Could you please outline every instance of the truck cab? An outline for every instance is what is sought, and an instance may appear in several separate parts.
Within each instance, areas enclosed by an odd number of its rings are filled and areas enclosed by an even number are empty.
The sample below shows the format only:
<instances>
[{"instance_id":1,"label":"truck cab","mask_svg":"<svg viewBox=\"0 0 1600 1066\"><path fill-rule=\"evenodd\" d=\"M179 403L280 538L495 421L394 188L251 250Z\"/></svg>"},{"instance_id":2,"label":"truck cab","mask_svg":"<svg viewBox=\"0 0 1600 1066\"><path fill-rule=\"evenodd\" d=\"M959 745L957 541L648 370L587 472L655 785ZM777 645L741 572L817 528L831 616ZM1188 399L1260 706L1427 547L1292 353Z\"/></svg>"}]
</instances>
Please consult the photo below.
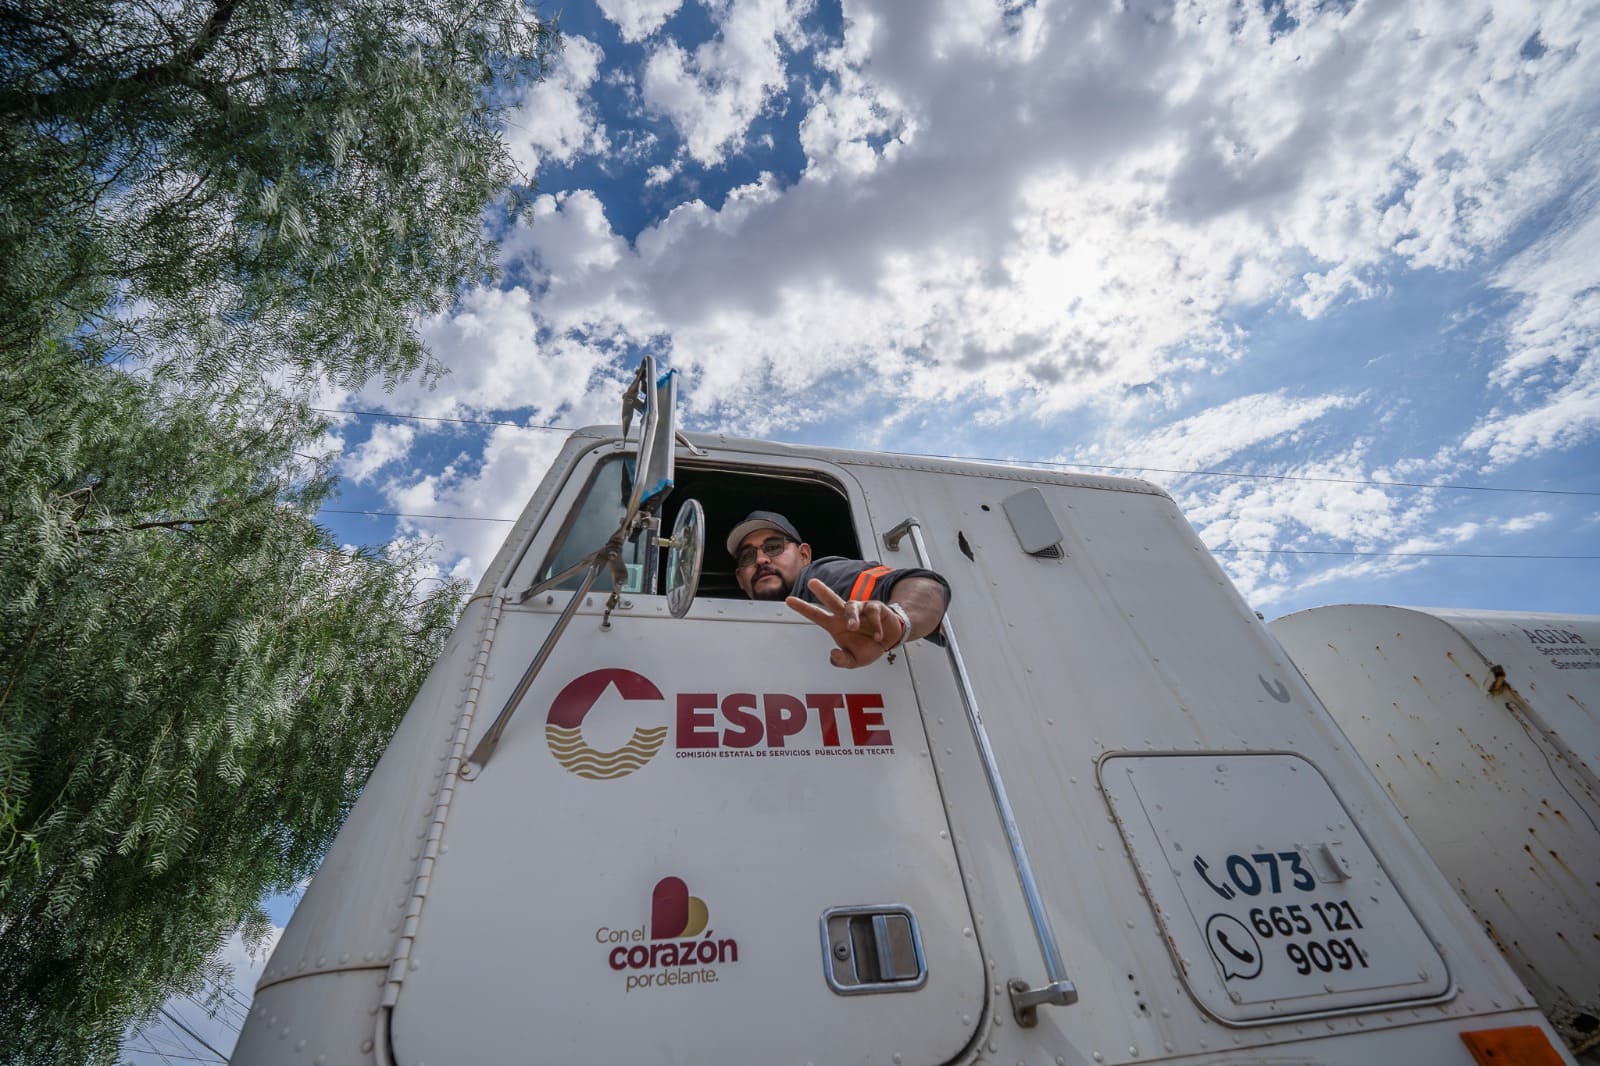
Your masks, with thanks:
<instances>
[{"instance_id":1,"label":"truck cab","mask_svg":"<svg viewBox=\"0 0 1600 1066\"><path fill-rule=\"evenodd\" d=\"M696 435L681 438L670 485L653 496L651 523L624 530L640 482L661 485L625 425L575 432L532 496L291 920L262 977L234 1062L414 1065L452 1062L819 1063L1451 1063L1570 1062L1544 1020L1280 648L1164 493L1141 481ZM831 667L827 635L780 602L753 602L740 594L722 538L752 508L783 512L819 554L937 570L953 589L943 645L925 641L858 671ZM698 553L698 592L687 603L672 576ZM700 524L700 552L663 531ZM612 545L605 565L582 572L600 542Z\"/></svg>"}]
</instances>

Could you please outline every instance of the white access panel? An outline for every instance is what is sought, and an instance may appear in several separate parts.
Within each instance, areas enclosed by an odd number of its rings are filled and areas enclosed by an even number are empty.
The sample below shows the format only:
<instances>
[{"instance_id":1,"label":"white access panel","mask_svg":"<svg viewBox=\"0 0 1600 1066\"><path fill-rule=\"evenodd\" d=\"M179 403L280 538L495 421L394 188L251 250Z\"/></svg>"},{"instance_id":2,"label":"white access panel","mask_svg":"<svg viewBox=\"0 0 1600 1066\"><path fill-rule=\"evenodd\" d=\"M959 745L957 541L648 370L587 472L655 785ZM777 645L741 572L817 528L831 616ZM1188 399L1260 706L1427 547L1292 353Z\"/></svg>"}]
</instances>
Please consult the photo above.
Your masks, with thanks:
<instances>
[{"instance_id":1,"label":"white access panel","mask_svg":"<svg viewBox=\"0 0 1600 1066\"><path fill-rule=\"evenodd\" d=\"M1100 762L1100 780L1168 937L1183 961L1183 976L1198 1001L1215 1017L1236 1024L1260 1023L1376 1005L1433 999L1449 992L1451 982L1442 958L1339 800L1313 764L1292 754L1207 753L1111 756Z\"/></svg>"}]
</instances>

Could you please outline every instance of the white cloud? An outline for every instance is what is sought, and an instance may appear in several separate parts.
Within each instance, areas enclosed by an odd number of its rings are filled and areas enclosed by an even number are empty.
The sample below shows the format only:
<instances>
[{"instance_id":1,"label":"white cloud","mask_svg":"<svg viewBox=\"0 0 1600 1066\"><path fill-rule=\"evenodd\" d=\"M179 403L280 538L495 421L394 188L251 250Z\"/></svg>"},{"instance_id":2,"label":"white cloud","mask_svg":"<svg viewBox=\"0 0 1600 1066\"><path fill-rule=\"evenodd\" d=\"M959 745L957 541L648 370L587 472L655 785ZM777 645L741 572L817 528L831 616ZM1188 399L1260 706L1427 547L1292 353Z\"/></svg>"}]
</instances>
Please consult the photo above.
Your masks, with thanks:
<instances>
[{"instance_id":1,"label":"white cloud","mask_svg":"<svg viewBox=\"0 0 1600 1066\"><path fill-rule=\"evenodd\" d=\"M1462 442L1467 449L1487 452L1488 465L1495 468L1543 451L1576 446L1600 432L1600 266L1594 251L1600 239L1600 211L1580 216L1502 267L1494 283L1520 297L1507 332L1506 355L1489 377L1505 399L1477 423ZM1600 199L1600 188L1592 188L1578 202L1590 207Z\"/></svg>"},{"instance_id":2,"label":"white cloud","mask_svg":"<svg viewBox=\"0 0 1600 1066\"><path fill-rule=\"evenodd\" d=\"M1098 10L1041 4L1011 15L992 5L849 4L843 43L818 59L835 77L808 97L800 129L809 167L793 186L764 179L735 192L720 208L689 200L627 245L579 193L548 204L538 226L512 243L552 273L551 287L531 298L534 318L560 335L654 345L694 375L696 401L743 431L771 425L770 385L801 389L845 371L857 374L866 394L927 403L986 395L1039 416L1232 365L1244 349L1229 319L1244 304L1277 299L1309 316L1387 290L1383 273L1396 265L1452 267L1484 254L1593 161L1594 146L1579 135L1553 136L1557 115L1586 107L1596 85L1579 6L1506 7L1478 3L1291 10L1296 22L1284 32L1258 7ZM642 79L645 101L677 124L691 156L708 165L721 160L785 84L783 54L803 7L770 1L713 5L720 34L691 53L669 41L650 52ZM1544 51L1524 49L1536 30Z\"/></svg>"},{"instance_id":3,"label":"white cloud","mask_svg":"<svg viewBox=\"0 0 1600 1066\"><path fill-rule=\"evenodd\" d=\"M581 155L605 152L609 148L606 131L588 94L605 54L597 45L578 35L563 35L562 51L546 78L527 87L519 104L506 119L506 141L514 159L531 174L536 171L546 159L566 163Z\"/></svg>"},{"instance_id":4,"label":"white cloud","mask_svg":"<svg viewBox=\"0 0 1600 1066\"><path fill-rule=\"evenodd\" d=\"M1190 469L1211 465L1247 449L1289 435L1333 410L1352 406L1353 398L1334 395L1295 400L1277 393L1243 396L1153 431L1134 442L1091 449L1089 454L1103 454L1114 457L1118 463L1133 466Z\"/></svg>"},{"instance_id":5,"label":"white cloud","mask_svg":"<svg viewBox=\"0 0 1600 1066\"><path fill-rule=\"evenodd\" d=\"M481 463L453 464L409 484L391 483L386 490L389 500L401 511L413 514L453 514L485 519L516 519L566 440L564 434L496 426L484 447ZM473 581L483 572L510 530L510 523L493 521L445 521L421 518L402 519L402 529L412 536L418 534L449 540L453 556L448 569L451 576ZM620 398L624 383L617 381L611 395ZM612 413L604 421L615 421L618 413Z\"/></svg>"},{"instance_id":6,"label":"white cloud","mask_svg":"<svg viewBox=\"0 0 1600 1066\"><path fill-rule=\"evenodd\" d=\"M362 445L345 453L339 464L339 473L361 485L384 467L405 457L417 435L416 429L411 425L389 423L376 426L367 440Z\"/></svg>"},{"instance_id":7,"label":"white cloud","mask_svg":"<svg viewBox=\"0 0 1600 1066\"><path fill-rule=\"evenodd\" d=\"M1541 511L1504 520L1498 523L1499 530L1510 533L1520 533L1533 530L1549 523L1554 516L1550 513Z\"/></svg>"},{"instance_id":8,"label":"white cloud","mask_svg":"<svg viewBox=\"0 0 1600 1066\"><path fill-rule=\"evenodd\" d=\"M716 37L699 45L691 54L671 40L653 48L645 64L641 80L642 99L649 108L667 117L678 129L690 157L707 166L721 163L728 151L737 149L749 126L786 83L784 52L800 43L800 20L810 7L810 0L705 0L718 25Z\"/></svg>"},{"instance_id":9,"label":"white cloud","mask_svg":"<svg viewBox=\"0 0 1600 1066\"><path fill-rule=\"evenodd\" d=\"M1569 448L1586 441L1600 431L1600 358L1591 352L1564 385L1549 392L1536 405L1514 413L1495 413L1481 422L1464 440L1466 448L1487 450L1490 470L1543 451Z\"/></svg>"},{"instance_id":10,"label":"white cloud","mask_svg":"<svg viewBox=\"0 0 1600 1066\"><path fill-rule=\"evenodd\" d=\"M1456 543L1462 543L1470 540L1478 534L1483 528L1481 523L1469 521L1450 526L1439 527L1437 532L1449 541Z\"/></svg>"},{"instance_id":11,"label":"white cloud","mask_svg":"<svg viewBox=\"0 0 1600 1066\"><path fill-rule=\"evenodd\" d=\"M654 33L681 6L682 0L596 0L606 18L616 25L623 39L630 42L638 41Z\"/></svg>"},{"instance_id":12,"label":"white cloud","mask_svg":"<svg viewBox=\"0 0 1600 1066\"><path fill-rule=\"evenodd\" d=\"M1391 290L1396 271L1478 264L1595 169L1597 146L1588 136L1600 74L1584 35L1595 20L1583 4L1416 3L1403 5L1091 7L953 2L943 5L849 2L841 42L815 56L827 79L793 99L807 168L793 183L763 174L713 204L691 197L627 240L590 190L540 197L535 221L502 244L515 286L471 295L457 314L427 325L427 336L454 371L431 392L404 387L385 403L438 415L532 405L541 419L613 421L612 362L641 346L686 372L686 413L730 431L771 436L850 409L870 413L856 446L883 439L901 413L961 410L976 422L1020 421L1088 407L1124 428L1182 408L1204 376L1246 369L1252 340L1234 322L1263 303L1311 318ZM1496 381L1507 391L1459 447L1497 462L1586 440L1600 419L1600 374L1588 353L1600 313L1590 261L1599 212L1575 202L1565 243L1545 242L1512 262L1495 282L1522 301ZM715 37L694 48L653 38L637 78L641 103L671 120L684 142L677 158L648 160L647 186L664 191L687 157L711 168L748 143L751 121L784 97L802 40L803 2L714 0ZM1195 497L1205 530L1233 546L1310 544L1315 534L1378 547L1418 533L1432 498L1377 488L1278 485ZM1256 387L1256 394L1156 431L1108 460L1199 467L1267 443L1293 445L1325 414L1357 401L1329 387L1300 400ZM532 475L507 455L492 468L464 461L441 479L400 489L466 508ZM1391 458L1391 468L1421 481L1458 465L1461 451L1448 445L1421 459ZM665 5L606 7L624 33L654 34ZM1229 565L1267 591L1290 573L1271 558ZM1375 475L1356 450L1295 469Z\"/></svg>"},{"instance_id":13,"label":"white cloud","mask_svg":"<svg viewBox=\"0 0 1600 1066\"><path fill-rule=\"evenodd\" d=\"M590 410L589 396L606 362L606 353L563 337L544 337L534 307L534 297L522 285L506 289L476 289L451 313L421 324L420 333L449 372L432 386L410 380L389 392L374 388L345 399L349 406L433 417L470 417L485 412L531 409L536 419L550 420L572 410ZM551 252L552 284L580 281L602 247L582 241L573 247L563 241L569 225L581 225L573 214L537 231Z\"/></svg>"},{"instance_id":14,"label":"white cloud","mask_svg":"<svg viewBox=\"0 0 1600 1066\"><path fill-rule=\"evenodd\" d=\"M1304 557L1272 552L1337 551L1400 553L1438 550L1446 544L1466 542L1480 530L1476 523L1462 523L1450 529L1440 529L1438 492L1371 484L1378 479L1358 447L1327 460L1289 464L1279 472L1298 478L1328 480L1271 480L1249 481L1202 477L1180 479L1173 497L1209 548L1220 549L1219 560L1248 602L1262 608L1316 584L1403 571L1421 565L1423 560L1392 555L1329 564L1329 557L1317 556L1315 572L1308 572Z\"/></svg>"}]
</instances>

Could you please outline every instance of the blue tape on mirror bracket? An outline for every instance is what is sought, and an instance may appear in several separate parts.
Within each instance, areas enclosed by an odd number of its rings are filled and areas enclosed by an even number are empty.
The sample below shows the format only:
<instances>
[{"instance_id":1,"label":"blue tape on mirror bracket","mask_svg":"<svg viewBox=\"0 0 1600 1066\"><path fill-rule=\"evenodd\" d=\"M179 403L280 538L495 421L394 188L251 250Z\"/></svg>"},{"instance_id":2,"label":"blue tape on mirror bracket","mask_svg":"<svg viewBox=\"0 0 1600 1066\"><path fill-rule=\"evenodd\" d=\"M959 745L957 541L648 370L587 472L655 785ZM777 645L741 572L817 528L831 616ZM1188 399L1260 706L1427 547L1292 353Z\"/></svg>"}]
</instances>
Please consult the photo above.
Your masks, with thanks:
<instances>
[{"instance_id":1,"label":"blue tape on mirror bracket","mask_svg":"<svg viewBox=\"0 0 1600 1066\"><path fill-rule=\"evenodd\" d=\"M676 442L676 369L669 369L657 377L649 401L656 415L654 439L651 443L649 465L643 476L655 475L655 479L640 497L641 503L654 500L671 490L674 484L673 450Z\"/></svg>"}]
</instances>

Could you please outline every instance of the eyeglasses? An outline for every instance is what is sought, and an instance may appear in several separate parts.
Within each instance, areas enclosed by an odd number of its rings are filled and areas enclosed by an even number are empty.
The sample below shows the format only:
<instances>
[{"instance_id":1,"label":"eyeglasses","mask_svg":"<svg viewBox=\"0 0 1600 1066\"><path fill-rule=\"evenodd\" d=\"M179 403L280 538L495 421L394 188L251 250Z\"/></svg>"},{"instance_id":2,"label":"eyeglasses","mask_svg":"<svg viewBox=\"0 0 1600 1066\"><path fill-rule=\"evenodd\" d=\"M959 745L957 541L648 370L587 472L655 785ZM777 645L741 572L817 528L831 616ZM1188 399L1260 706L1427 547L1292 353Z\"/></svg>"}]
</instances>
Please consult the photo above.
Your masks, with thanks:
<instances>
[{"instance_id":1,"label":"eyeglasses","mask_svg":"<svg viewBox=\"0 0 1600 1066\"><path fill-rule=\"evenodd\" d=\"M743 545L735 555L736 567L742 570L755 564L758 549L770 559L774 559L783 553L790 541L787 537L773 536L755 545Z\"/></svg>"}]
</instances>

